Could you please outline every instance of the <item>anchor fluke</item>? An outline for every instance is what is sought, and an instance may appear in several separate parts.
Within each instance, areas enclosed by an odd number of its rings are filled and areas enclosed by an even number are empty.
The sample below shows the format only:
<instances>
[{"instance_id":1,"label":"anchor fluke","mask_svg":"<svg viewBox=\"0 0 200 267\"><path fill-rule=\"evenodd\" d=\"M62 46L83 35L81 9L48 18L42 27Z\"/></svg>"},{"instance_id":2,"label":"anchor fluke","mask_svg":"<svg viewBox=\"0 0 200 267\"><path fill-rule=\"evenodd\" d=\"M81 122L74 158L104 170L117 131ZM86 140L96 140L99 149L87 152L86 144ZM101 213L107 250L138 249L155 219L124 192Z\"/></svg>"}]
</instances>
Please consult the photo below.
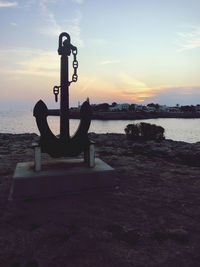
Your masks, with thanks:
<instances>
[{"instance_id":1,"label":"anchor fluke","mask_svg":"<svg viewBox=\"0 0 200 267\"><path fill-rule=\"evenodd\" d=\"M86 100L82 105L80 111L80 121L79 126L75 134L72 136L67 144L63 144L59 137L55 136L50 129L48 125L47 119L48 113L48 109L45 103L41 100L35 104L33 113L36 119L36 122L41 135L39 143L41 147L42 152L47 153L53 157L71 156L75 156L79 155L82 151L86 150L90 142L88 138L88 133L87 135L89 129L92 116L92 112L90 104Z\"/></svg>"}]
</instances>

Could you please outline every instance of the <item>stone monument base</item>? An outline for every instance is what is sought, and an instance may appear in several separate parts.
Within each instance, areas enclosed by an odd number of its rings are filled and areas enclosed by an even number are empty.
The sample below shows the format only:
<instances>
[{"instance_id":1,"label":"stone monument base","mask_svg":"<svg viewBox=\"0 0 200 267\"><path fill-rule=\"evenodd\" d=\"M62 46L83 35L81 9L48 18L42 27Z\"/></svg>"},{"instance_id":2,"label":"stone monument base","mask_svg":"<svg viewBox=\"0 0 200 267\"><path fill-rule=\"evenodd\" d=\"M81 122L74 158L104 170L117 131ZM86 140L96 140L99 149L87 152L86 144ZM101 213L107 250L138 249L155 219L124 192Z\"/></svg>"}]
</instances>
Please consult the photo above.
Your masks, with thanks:
<instances>
[{"instance_id":1,"label":"stone monument base","mask_svg":"<svg viewBox=\"0 0 200 267\"><path fill-rule=\"evenodd\" d=\"M15 170L9 200L51 197L61 195L77 193L85 191L90 191L113 187L114 183L115 176L115 172L113 168L98 158L95 159L95 164L94 168L90 168L84 163L83 159L79 159L64 159L54 160L42 163L42 170L38 172L35 172L34 167L35 169L34 162L26 162L18 163Z\"/></svg>"}]
</instances>

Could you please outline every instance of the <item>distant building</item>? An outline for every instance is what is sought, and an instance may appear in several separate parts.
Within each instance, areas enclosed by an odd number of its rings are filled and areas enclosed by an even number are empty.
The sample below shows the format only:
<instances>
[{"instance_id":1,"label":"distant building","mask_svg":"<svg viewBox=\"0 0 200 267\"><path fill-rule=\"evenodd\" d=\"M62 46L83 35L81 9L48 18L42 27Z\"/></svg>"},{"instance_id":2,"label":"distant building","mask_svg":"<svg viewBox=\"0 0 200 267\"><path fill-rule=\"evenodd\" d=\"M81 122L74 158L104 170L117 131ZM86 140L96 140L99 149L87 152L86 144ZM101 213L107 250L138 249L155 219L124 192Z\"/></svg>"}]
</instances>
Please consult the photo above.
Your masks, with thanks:
<instances>
[{"instance_id":1,"label":"distant building","mask_svg":"<svg viewBox=\"0 0 200 267\"><path fill-rule=\"evenodd\" d=\"M111 107L109 107L109 110L112 111L116 111L129 110L129 108L130 104L126 103L122 103L124 104L116 104L115 106Z\"/></svg>"},{"instance_id":2,"label":"distant building","mask_svg":"<svg viewBox=\"0 0 200 267\"><path fill-rule=\"evenodd\" d=\"M170 113L181 113L180 107L178 106L174 106L176 107L169 107L168 110Z\"/></svg>"},{"instance_id":3,"label":"distant building","mask_svg":"<svg viewBox=\"0 0 200 267\"><path fill-rule=\"evenodd\" d=\"M157 111L162 112L168 112L169 111L169 107L165 105L159 105L159 110Z\"/></svg>"},{"instance_id":4,"label":"distant building","mask_svg":"<svg viewBox=\"0 0 200 267\"><path fill-rule=\"evenodd\" d=\"M145 111L149 112L153 112L156 111L156 108L151 106L147 106L146 108L148 109Z\"/></svg>"},{"instance_id":5,"label":"distant building","mask_svg":"<svg viewBox=\"0 0 200 267\"><path fill-rule=\"evenodd\" d=\"M196 112L199 113L200 113L200 105L197 105L194 107Z\"/></svg>"},{"instance_id":6,"label":"distant building","mask_svg":"<svg viewBox=\"0 0 200 267\"><path fill-rule=\"evenodd\" d=\"M138 112L142 111L143 109L143 105L140 105L136 104L135 107L135 111Z\"/></svg>"},{"instance_id":7,"label":"distant building","mask_svg":"<svg viewBox=\"0 0 200 267\"><path fill-rule=\"evenodd\" d=\"M143 111L148 112L147 107L148 106L135 104L135 111L138 112L142 112Z\"/></svg>"}]
</instances>

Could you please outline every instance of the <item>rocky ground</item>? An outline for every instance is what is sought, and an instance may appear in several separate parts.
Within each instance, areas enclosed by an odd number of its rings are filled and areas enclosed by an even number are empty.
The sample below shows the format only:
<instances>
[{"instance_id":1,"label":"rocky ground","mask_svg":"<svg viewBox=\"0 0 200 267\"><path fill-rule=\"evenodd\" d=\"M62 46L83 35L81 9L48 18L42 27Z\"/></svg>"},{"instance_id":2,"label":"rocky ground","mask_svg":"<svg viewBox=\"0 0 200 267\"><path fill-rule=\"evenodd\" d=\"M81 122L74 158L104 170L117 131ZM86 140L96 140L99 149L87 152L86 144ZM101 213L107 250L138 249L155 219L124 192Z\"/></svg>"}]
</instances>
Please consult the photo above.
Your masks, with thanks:
<instances>
[{"instance_id":1,"label":"rocky ground","mask_svg":"<svg viewBox=\"0 0 200 267\"><path fill-rule=\"evenodd\" d=\"M67 266L74 267L100 267L121 266L125 267L134 266L138 267L175 266L199 266L200 262L200 162L200 143L192 144L167 140L160 142L133 142L126 139L125 135L119 134L107 134L103 135L89 134L96 143L96 154L102 159L116 169L116 183L113 191L86 193L62 197L36 200L28 200L16 202L8 202L8 198L13 172L17 162L33 160L33 151L30 146L33 140L37 139L36 134L23 134L19 135L5 134L0 134L0 266L5 267ZM42 158L48 158L44 154Z\"/></svg>"}]
</instances>

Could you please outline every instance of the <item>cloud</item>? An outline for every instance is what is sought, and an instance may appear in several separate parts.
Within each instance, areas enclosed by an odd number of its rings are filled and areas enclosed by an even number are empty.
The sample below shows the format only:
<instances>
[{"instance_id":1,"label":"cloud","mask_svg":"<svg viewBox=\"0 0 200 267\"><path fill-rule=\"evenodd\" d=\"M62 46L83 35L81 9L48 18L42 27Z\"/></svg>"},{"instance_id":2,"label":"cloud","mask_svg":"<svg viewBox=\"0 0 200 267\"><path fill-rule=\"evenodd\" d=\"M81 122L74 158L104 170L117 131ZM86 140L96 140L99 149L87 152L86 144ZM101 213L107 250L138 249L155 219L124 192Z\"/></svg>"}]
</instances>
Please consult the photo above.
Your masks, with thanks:
<instances>
[{"instance_id":1,"label":"cloud","mask_svg":"<svg viewBox=\"0 0 200 267\"><path fill-rule=\"evenodd\" d=\"M9 49L0 50L0 76L1 84L0 82L1 99L23 99L24 103L28 97L33 103L39 98L48 100L53 99L53 95L52 90L54 85L60 85L60 58L56 51L50 51L37 49L19 48Z\"/></svg>"},{"instance_id":2,"label":"cloud","mask_svg":"<svg viewBox=\"0 0 200 267\"><path fill-rule=\"evenodd\" d=\"M150 87L143 82L137 80L128 75L124 73L120 75L120 86L119 90L120 98L126 101L142 102L147 103L153 102L157 103L168 104L170 103L174 105L178 103L189 104L194 103L199 100L200 90L200 85L190 86L175 86L171 85L165 86Z\"/></svg>"},{"instance_id":3,"label":"cloud","mask_svg":"<svg viewBox=\"0 0 200 267\"><path fill-rule=\"evenodd\" d=\"M119 99L117 89L112 79L105 79L105 77L100 74L98 75L89 75L89 76L85 73L86 74L81 74L79 77L79 81L71 91L70 95L73 97L79 98L79 100L82 99L86 99L84 98L89 97L91 101L91 103L108 102L113 102L113 99Z\"/></svg>"},{"instance_id":4,"label":"cloud","mask_svg":"<svg viewBox=\"0 0 200 267\"><path fill-rule=\"evenodd\" d=\"M113 64L120 63L120 61L118 60L106 60L99 63L102 65Z\"/></svg>"},{"instance_id":5,"label":"cloud","mask_svg":"<svg viewBox=\"0 0 200 267\"><path fill-rule=\"evenodd\" d=\"M161 101L163 102L168 99L170 99L171 100L167 102L172 102L174 101L179 102L179 98L183 99L185 98L187 102L187 100L188 96L192 98L193 95L200 95L200 87L199 85L187 86L175 86L171 85L152 87L149 86L145 83L136 79L129 75L125 73L121 73L119 76L119 84L118 91L121 97L122 98L127 101L146 102L156 102L156 103Z\"/></svg>"},{"instance_id":6,"label":"cloud","mask_svg":"<svg viewBox=\"0 0 200 267\"><path fill-rule=\"evenodd\" d=\"M46 0L42 0L41 2L40 0L40 12L42 19L44 23L44 26L41 26L39 30L41 34L46 35L53 37L56 36L56 37L62 32L68 32L76 44L80 46L83 46L83 41L80 36L81 29L80 28L80 24L82 17L81 13L79 11L73 12L75 13L74 18L60 21L59 24L53 12L48 9L47 3L50 2Z\"/></svg>"},{"instance_id":7,"label":"cloud","mask_svg":"<svg viewBox=\"0 0 200 267\"><path fill-rule=\"evenodd\" d=\"M159 87L157 88L152 88L148 86L143 82L140 81L125 73L121 73L107 79L103 76L101 77L100 75L87 77L87 76L80 77L79 83L77 85L78 88L80 88L79 93L83 94L85 97L88 95L97 102L101 101L132 102L149 102L149 98L150 99L157 96L160 92L164 89Z\"/></svg>"},{"instance_id":8,"label":"cloud","mask_svg":"<svg viewBox=\"0 0 200 267\"><path fill-rule=\"evenodd\" d=\"M42 27L41 26L40 33L41 33L45 35L54 36L58 36L61 32L61 28L58 24L53 13L47 8L46 1L42 0L44 1L40 1L40 11L42 18L46 25Z\"/></svg>"},{"instance_id":9,"label":"cloud","mask_svg":"<svg viewBox=\"0 0 200 267\"><path fill-rule=\"evenodd\" d=\"M34 52L34 56L33 56L27 60L27 59L22 60L24 61L19 62L19 67L20 68L16 69L15 73L26 75L34 75L48 77L59 77L59 58L56 52L54 51L47 51L35 50ZM30 51L30 56L32 53L32 51Z\"/></svg>"},{"instance_id":10,"label":"cloud","mask_svg":"<svg viewBox=\"0 0 200 267\"><path fill-rule=\"evenodd\" d=\"M80 11L76 11L75 13L75 17L72 19L65 21L67 22L64 28L65 28L67 32L71 35L71 37L74 41L77 44L82 47L84 44L83 39L82 41L80 34L81 36L81 29L80 25L82 17Z\"/></svg>"},{"instance_id":11,"label":"cloud","mask_svg":"<svg viewBox=\"0 0 200 267\"><path fill-rule=\"evenodd\" d=\"M194 86L163 86L162 89L163 94L166 93L171 93L178 95L187 95L200 94L200 86L198 85Z\"/></svg>"},{"instance_id":12,"label":"cloud","mask_svg":"<svg viewBox=\"0 0 200 267\"><path fill-rule=\"evenodd\" d=\"M73 0L71 1L78 4L82 4L83 2L83 0Z\"/></svg>"},{"instance_id":13,"label":"cloud","mask_svg":"<svg viewBox=\"0 0 200 267\"><path fill-rule=\"evenodd\" d=\"M151 99L149 99L149 102L151 102L163 104L167 104L174 105L179 104L184 105L199 104L200 94L200 85L196 85L192 86L163 86L160 91L156 96Z\"/></svg>"},{"instance_id":14,"label":"cloud","mask_svg":"<svg viewBox=\"0 0 200 267\"><path fill-rule=\"evenodd\" d=\"M154 89L148 86L143 82L140 81L125 73L121 73L119 77L120 79L120 94L123 96L129 97L129 100L140 102L143 102L147 98L155 96L157 91L159 91L159 88Z\"/></svg>"},{"instance_id":15,"label":"cloud","mask_svg":"<svg viewBox=\"0 0 200 267\"><path fill-rule=\"evenodd\" d=\"M0 8L3 7L14 7L18 5L18 3L16 2L4 1L0 1Z\"/></svg>"},{"instance_id":16,"label":"cloud","mask_svg":"<svg viewBox=\"0 0 200 267\"><path fill-rule=\"evenodd\" d=\"M179 37L178 43L180 47L178 50L180 52L185 50L189 50L199 48L200 46L200 26L192 26L188 28L190 28L190 31L185 33L178 33Z\"/></svg>"},{"instance_id":17,"label":"cloud","mask_svg":"<svg viewBox=\"0 0 200 267\"><path fill-rule=\"evenodd\" d=\"M17 23L13 22L11 22L10 25L15 27L16 25L17 27Z\"/></svg>"},{"instance_id":18,"label":"cloud","mask_svg":"<svg viewBox=\"0 0 200 267\"><path fill-rule=\"evenodd\" d=\"M80 93L82 93L86 92L89 88L93 87L96 81L97 81L97 77L93 76L89 76L83 75L85 76L81 77L81 86Z\"/></svg>"},{"instance_id":19,"label":"cloud","mask_svg":"<svg viewBox=\"0 0 200 267\"><path fill-rule=\"evenodd\" d=\"M54 77L59 77L59 57L55 51L48 51L36 49L31 49L22 48L18 49L0 50L0 60L1 64L0 69L0 74L4 74L11 75L12 79L18 77L19 78L23 75L35 76Z\"/></svg>"}]
</instances>

